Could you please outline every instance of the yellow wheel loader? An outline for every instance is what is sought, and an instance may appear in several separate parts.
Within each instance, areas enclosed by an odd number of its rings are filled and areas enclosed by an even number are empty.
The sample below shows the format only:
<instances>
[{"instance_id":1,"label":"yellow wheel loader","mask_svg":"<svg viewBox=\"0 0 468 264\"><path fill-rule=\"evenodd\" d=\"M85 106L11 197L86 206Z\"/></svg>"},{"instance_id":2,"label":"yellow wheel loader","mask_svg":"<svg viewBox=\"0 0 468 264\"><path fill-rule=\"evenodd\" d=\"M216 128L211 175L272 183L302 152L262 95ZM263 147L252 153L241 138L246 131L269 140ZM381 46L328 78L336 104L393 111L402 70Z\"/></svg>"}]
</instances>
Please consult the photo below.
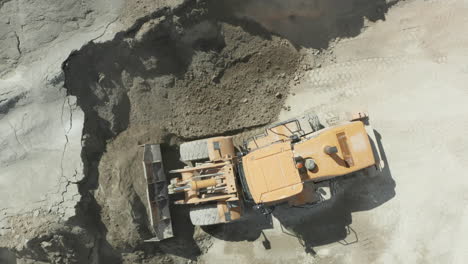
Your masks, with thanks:
<instances>
[{"instance_id":1,"label":"yellow wheel loader","mask_svg":"<svg viewBox=\"0 0 468 264\"><path fill-rule=\"evenodd\" d=\"M189 165L179 169L170 171L175 177L167 178L163 166L159 144L145 144L143 161L145 174L148 184L147 191L151 222L155 232L155 237L147 241L159 241L173 236L168 202L190 205L190 219L194 225L211 225L231 222L241 219L245 208L249 206L264 213L268 213L270 207L282 203L287 203L292 206L321 203L333 197L333 190L330 179L360 171L367 174L381 171L384 165L381 159L374 132L369 123L368 115L363 111L353 114L345 114L335 115L331 118L321 118L313 114L307 114L269 126L263 133L247 140L241 147L235 148L232 137L215 137L180 144L180 159ZM183 199L173 201L169 199L169 195L180 193Z\"/></svg>"}]
</instances>

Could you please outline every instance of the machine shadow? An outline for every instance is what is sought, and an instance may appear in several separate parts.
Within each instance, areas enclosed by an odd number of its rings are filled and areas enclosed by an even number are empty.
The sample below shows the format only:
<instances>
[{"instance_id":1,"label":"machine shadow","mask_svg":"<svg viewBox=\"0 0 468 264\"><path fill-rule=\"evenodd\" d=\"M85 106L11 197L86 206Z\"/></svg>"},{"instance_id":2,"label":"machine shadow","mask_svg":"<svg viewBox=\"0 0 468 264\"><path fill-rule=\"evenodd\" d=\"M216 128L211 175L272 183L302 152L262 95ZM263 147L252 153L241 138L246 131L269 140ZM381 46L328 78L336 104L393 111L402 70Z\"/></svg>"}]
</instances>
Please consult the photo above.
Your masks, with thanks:
<instances>
[{"instance_id":1,"label":"machine shadow","mask_svg":"<svg viewBox=\"0 0 468 264\"><path fill-rule=\"evenodd\" d=\"M232 24L244 25L247 19L258 24L269 32L283 37L289 40L298 47L302 47L320 49L326 49L329 45L329 41L336 38L344 38L358 36L365 27L366 20L374 22L380 20L385 20L385 16L389 8L396 1L374 0L293 0L288 1L276 0L229 0L219 1L209 1L211 13L218 19L225 20Z\"/></svg>"},{"instance_id":2,"label":"machine shadow","mask_svg":"<svg viewBox=\"0 0 468 264\"><path fill-rule=\"evenodd\" d=\"M17 258L16 258L15 254L6 248L0 248L0 263L9 264L17 264Z\"/></svg>"},{"instance_id":3,"label":"machine shadow","mask_svg":"<svg viewBox=\"0 0 468 264\"><path fill-rule=\"evenodd\" d=\"M337 242L345 245L359 242L359 234L354 231L351 226L352 220L352 212L371 210L385 203L395 196L395 182L392 177L389 164L381 143L381 135L375 130L378 145L382 158L386 164L384 169L379 175L371 176L358 173L341 177L337 182L337 193L334 198L327 202L317 205L298 207L291 207L284 205L277 206L271 215L265 216L248 210L247 216L243 221L208 227L203 227L204 231L217 238L228 241L254 241L262 238L266 250L272 248L263 230L274 228L285 234L297 237L307 253L315 254L313 248L318 246ZM276 218L281 225L278 227L274 227L272 217Z\"/></svg>"}]
</instances>

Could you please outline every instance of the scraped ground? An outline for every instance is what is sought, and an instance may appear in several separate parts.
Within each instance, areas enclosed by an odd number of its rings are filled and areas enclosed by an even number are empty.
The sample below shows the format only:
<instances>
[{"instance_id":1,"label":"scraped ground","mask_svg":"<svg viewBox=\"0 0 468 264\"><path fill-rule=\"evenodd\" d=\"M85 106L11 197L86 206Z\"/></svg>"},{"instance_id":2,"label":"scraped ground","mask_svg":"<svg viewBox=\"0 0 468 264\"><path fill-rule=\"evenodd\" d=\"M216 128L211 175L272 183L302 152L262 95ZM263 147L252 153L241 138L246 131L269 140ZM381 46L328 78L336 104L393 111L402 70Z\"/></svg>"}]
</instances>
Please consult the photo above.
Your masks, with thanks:
<instances>
[{"instance_id":1,"label":"scraped ground","mask_svg":"<svg viewBox=\"0 0 468 264\"><path fill-rule=\"evenodd\" d=\"M466 1L405 1L391 8L383 21L368 24L363 33L353 38L346 38L332 45L332 56L320 68L305 72L291 91L295 96L289 96L285 103L292 109L281 113L280 119L286 118L311 108L321 113L337 108L345 110L369 109L373 126L381 136L381 142L387 158L387 170L378 178L365 179L361 178L345 179L348 188L330 209L294 209L287 212L293 218L300 219L288 227L288 221L273 219L270 227L262 220L251 223L259 232L245 236L243 226L227 227L214 233L225 235L216 239L209 251L200 258L203 263L216 263L222 261L229 263L284 263L289 262L312 263L465 263L468 258L468 183L466 171L468 164L468 142L464 135L468 128L468 37L466 33L468 5ZM265 244L270 245L271 249L265 249Z\"/></svg>"}]
</instances>

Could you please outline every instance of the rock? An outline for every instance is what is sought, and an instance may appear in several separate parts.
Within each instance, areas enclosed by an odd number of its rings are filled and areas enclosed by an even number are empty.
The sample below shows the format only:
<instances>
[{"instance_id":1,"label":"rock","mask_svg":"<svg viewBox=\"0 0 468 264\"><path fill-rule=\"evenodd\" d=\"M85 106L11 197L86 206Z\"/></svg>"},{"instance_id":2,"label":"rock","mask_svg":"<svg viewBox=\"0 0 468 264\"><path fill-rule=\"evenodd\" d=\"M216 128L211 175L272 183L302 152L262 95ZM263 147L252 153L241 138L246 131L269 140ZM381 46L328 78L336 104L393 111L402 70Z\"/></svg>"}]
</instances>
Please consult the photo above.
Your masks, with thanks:
<instances>
[{"instance_id":1,"label":"rock","mask_svg":"<svg viewBox=\"0 0 468 264\"><path fill-rule=\"evenodd\" d=\"M278 91L275 95L275 97L279 99L282 98L282 94L279 92Z\"/></svg>"},{"instance_id":2,"label":"rock","mask_svg":"<svg viewBox=\"0 0 468 264\"><path fill-rule=\"evenodd\" d=\"M47 241L44 241L40 243L41 247L46 250L50 249L52 247L52 243Z\"/></svg>"},{"instance_id":3,"label":"rock","mask_svg":"<svg viewBox=\"0 0 468 264\"><path fill-rule=\"evenodd\" d=\"M100 83L105 79L105 74L104 73L100 73L98 74L98 78L97 82Z\"/></svg>"},{"instance_id":4,"label":"rock","mask_svg":"<svg viewBox=\"0 0 468 264\"><path fill-rule=\"evenodd\" d=\"M247 103L248 101L248 99L247 98L243 98L241 101L241 103Z\"/></svg>"},{"instance_id":5,"label":"rock","mask_svg":"<svg viewBox=\"0 0 468 264\"><path fill-rule=\"evenodd\" d=\"M294 78L294 81L298 81L299 79L300 78L296 75Z\"/></svg>"}]
</instances>

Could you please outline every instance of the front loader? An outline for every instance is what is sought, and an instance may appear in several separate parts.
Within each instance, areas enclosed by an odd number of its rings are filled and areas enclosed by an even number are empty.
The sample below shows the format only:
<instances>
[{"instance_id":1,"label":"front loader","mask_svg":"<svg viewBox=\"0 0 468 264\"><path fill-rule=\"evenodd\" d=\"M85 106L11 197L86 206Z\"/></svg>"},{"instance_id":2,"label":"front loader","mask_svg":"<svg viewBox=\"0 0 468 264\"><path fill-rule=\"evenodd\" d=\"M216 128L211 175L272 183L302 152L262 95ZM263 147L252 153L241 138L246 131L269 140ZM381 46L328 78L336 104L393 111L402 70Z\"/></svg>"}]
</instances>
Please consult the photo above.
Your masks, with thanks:
<instances>
[{"instance_id":1,"label":"front loader","mask_svg":"<svg viewBox=\"0 0 468 264\"><path fill-rule=\"evenodd\" d=\"M369 124L369 119L366 113L361 112L351 115L346 113L325 118L312 114L306 114L300 117L287 120L267 127L263 133L245 141L243 145L235 148L232 137L216 137L183 143L180 147L180 158L188 165L183 168L170 171L175 177L167 178L163 167L159 145L149 144L144 145L144 162L145 174L148 184L148 199L151 220L156 236L148 241L159 241L173 236L169 208L169 203L190 205L190 219L194 225L211 225L231 222L241 219L247 206L267 214L272 206L283 203L287 203L292 206L298 206L306 204L317 204L330 199L333 195L331 180L337 177L359 172L374 174L383 169L384 164L381 158L373 129ZM169 199L171 194L181 197L177 200Z\"/></svg>"}]
</instances>

